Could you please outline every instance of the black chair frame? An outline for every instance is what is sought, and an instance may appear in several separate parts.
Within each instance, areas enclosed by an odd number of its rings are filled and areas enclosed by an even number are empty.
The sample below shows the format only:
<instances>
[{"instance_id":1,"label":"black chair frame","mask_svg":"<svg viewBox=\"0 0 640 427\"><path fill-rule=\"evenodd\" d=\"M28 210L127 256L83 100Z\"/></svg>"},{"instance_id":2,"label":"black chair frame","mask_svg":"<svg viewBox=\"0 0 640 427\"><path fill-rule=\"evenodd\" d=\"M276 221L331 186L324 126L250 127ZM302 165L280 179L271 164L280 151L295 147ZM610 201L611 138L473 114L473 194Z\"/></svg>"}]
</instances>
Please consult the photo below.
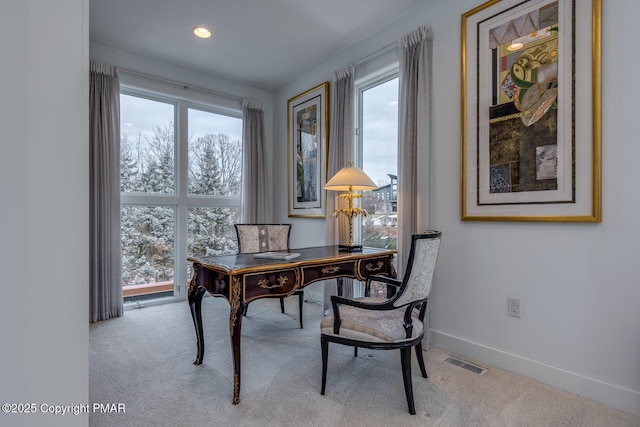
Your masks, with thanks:
<instances>
[{"instance_id":1,"label":"black chair frame","mask_svg":"<svg viewBox=\"0 0 640 427\"><path fill-rule=\"evenodd\" d=\"M403 293L413 265L416 239L442 236L440 232L431 232L427 234L417 235L412 236L412 245L403 281L385 276L373 276L367 279L365 286L365 296L369 295L371 281L382 282L389 285L387 294L391 297L382 303L361 302L335 295L331 296L334 318L333 329L334 335L321 334L322 366L322 380L321 395L325 394L327 371L328 347L330 342L354 347L354 357L357 357L357 351L358 347L376 350L391 350L400 349L403 380L408 407L410 414L416 415L411 374L411 347L415 348L415 353L423 379L428 377L423 357L422 342L424 335L424 330L415 337L409 340L397 342L369 342L342 337L338 335L341 322L339 305L345 305L372 310L394 310L400 308L393 305ZM429 297L411 302L405 305L403 324L408 339L412 336L413 328L413 316L414 310L418 310L417 318L423 323ZM395 292L388 291L395 288Z\"/></svg>"}]
</instances>

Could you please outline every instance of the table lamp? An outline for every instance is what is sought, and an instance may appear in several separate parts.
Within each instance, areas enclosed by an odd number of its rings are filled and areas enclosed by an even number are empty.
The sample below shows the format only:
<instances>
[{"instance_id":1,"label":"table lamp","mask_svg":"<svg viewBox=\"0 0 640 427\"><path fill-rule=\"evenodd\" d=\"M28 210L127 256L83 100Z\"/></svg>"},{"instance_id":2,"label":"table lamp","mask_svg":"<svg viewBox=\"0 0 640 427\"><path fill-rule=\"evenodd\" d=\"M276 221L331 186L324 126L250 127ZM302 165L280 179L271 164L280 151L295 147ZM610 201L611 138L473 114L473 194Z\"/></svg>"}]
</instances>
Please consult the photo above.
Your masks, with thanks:
<instances>
[{"instance_id":1,"label":"table lamp","mask_svg":"<svg viewBox=\"0 0 640 427\"><path fill-rule=\"evenodd\" d=\"M324 186L324 190L341 191L347 191L339 195L339 199L346 199L349 207L336 209L333 214L334 218L342 215L346 215L348 219L349 231L349 240L347 245L339 244L339 250L344 251L353 252L362 250L362 245L353 245L353 231L352 226L353 218L361 215L365 217L369 215L365 209L353 207L353 198L362 198L362 194L353 192L360 190L374 190L378 188L370 178L359 168L353 165L353 162L349 162L347 166L339 170Z\"/></svg>"}]
</instances>

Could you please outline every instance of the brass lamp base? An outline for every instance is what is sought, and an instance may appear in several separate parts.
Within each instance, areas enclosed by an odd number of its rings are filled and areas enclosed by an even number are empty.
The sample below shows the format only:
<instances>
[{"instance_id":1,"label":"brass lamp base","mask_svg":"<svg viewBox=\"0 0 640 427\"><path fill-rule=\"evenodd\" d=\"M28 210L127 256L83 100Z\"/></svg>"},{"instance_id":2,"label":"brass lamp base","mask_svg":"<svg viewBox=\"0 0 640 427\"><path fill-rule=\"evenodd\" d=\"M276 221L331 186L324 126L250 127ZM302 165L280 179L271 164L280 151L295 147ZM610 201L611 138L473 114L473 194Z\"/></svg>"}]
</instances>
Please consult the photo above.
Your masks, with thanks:
<instances>
[{"instance_id":1,"label":"brass lamp base","mask_svg":"<svg viewBox=\"0 0 640 427\"><path fill-rule=\"evenodd\" d=\"M362 245L341 245L343 244L339 245L339 251L346 252L361 252L362 250Z\"/></svg>"}]
</instances>

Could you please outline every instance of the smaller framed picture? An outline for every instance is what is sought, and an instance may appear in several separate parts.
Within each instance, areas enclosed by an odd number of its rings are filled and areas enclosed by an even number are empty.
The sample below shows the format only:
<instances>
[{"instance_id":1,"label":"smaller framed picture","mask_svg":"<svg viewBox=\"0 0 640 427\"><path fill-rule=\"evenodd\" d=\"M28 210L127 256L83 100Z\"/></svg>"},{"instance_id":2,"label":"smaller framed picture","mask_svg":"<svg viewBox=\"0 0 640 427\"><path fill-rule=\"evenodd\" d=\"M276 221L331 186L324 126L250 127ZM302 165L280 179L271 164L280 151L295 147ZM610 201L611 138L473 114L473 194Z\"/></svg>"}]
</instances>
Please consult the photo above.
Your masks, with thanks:
<instances>
[{"instance_id":1,"label":"smaller framed picture","mask_svg":"<svg viewBox=\"0 0 640 427\"><path fill-rule=\"evenodd\" d=\"M328 107L327 109L329 83L325 82L288 100L288 217L307 217L314 218L325 217L326 193L323 188L326 180L328 132Z\"/></svg>"}]
</instances>

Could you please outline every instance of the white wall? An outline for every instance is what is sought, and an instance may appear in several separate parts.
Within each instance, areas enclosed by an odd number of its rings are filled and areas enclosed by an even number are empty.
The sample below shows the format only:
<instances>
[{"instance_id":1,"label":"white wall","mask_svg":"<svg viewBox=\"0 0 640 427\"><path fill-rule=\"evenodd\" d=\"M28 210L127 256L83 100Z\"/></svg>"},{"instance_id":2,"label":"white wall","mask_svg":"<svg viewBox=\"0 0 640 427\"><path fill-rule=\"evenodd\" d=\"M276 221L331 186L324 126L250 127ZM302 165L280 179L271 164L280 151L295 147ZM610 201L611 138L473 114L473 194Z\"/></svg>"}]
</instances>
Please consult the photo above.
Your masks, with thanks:
<instances>
[{"instance_id":1,"label":"white wall","mask_svg":"<svg viewBox=\"0 0 640 427\"><path fill-rule=\"evenodd\" d=\"M2 53L0 119L0 270L2 274L0 304L0 403L37 403L37 414L0 414L0 424L16 426L70 426L87 424L87 415L51 415L41 413L41 404L57 405L86 404L88 400L88 198L89 193L88 176L88 0L9 0L3 2L0 18L0 49Z\"/></svg>"},{"instance_id":2,"label":"white wall","mask_svg":"<svg viewBox=\"0 0 640 427\"><path fill-rule=\"evenodd\" d=\"M633 0L603 1L602 110L602 146L603 222L599 224L500 223L460 222L460 14L481 4L480 0L434 1L426 3L404 18L281 89L274 98L274 164L276 171L274 186L283 190L276 196L275 213L277 222L289 220L305 233L292 232L292 245L325 244L323 220L287 218L286 127L287 99L324 81L332 81L332 71L360 59L423 24L431 26L434 34L433 113L434 138L432 173L431 227L443 231L443 240L430 304L432 339L434 345L587 397L636 415L640 416L640 234L637 224L640 211L640 195L637 186L640 181L640 144L636 131L638 87L634 82L639 58L635 44L636 17L640 15L640 3ZM519 319L506 316L508 296L523 298L523 316Z\"/></svg>"}]
</instances>

